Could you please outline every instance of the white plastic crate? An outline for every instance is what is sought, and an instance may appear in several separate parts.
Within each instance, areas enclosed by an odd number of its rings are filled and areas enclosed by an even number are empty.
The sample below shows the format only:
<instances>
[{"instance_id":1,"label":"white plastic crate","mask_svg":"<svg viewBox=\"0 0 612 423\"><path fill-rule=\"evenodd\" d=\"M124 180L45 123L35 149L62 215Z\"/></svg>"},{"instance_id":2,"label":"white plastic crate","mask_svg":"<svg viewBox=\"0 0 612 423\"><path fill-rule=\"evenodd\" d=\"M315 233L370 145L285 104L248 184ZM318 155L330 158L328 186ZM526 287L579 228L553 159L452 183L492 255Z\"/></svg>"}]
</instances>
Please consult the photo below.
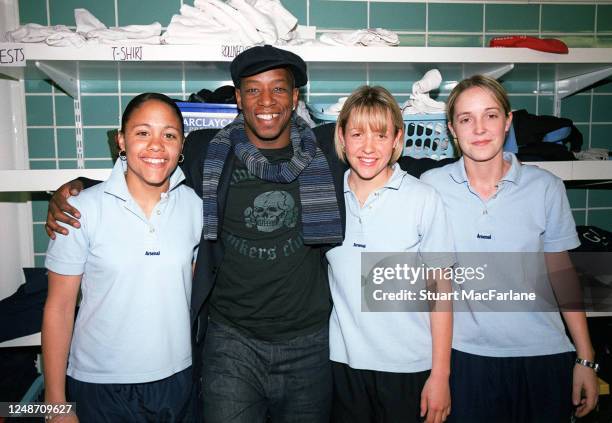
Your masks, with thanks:
<instances>
[{"instance_id":1,"label":"white plastic crate","mask_svg":"<svg viewBox=\"0 0 612 423\"><path fill-rule=\"evenodd\" d=\"M404 115L405 131L404 151L403 155L419 158L427 157L438 160L455 156L455 150L453 142L449 136L446 122L446 118L444 114L429 114L425 115Z\"/></svg>"},{"instance_id":2,"label":"white plastic crate","mask_svg":"<svg viewBox=\"0 0 612 423\"><path fill-rule=\"evenodd\" d=\"M455 155L455 150L453 142L448 133L445 114L425 114L423 115L404 115L404 144L403 155L418 158L431 158L437 160L454 157ZM317 103L307 105L312 116L319 122L336 122L337 115L323 113L330 104L318 104Z\"/></svg>"}]
</instances>

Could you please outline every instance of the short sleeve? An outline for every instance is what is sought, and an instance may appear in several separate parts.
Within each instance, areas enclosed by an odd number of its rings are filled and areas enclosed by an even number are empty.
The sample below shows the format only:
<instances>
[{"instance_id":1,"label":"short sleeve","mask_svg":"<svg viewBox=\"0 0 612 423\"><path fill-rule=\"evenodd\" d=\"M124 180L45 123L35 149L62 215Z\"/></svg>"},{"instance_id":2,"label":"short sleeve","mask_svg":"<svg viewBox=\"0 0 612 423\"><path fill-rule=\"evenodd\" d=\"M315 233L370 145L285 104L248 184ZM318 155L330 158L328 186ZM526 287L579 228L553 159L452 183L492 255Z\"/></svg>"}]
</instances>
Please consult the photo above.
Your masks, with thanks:
<instances>
[{"instance_id":1,"label":"short sleeve","mask_svg":"<svg viewBox=\"0 0 612 423\"><path fill-rule=\"evenodd\" d=\"M438 193L431 187L425 203L419 226L419 230L421 237L421 241L419 250L426 265L433 267L448 267L453 265L456 261L454 239L453 234L447 219L443 202Z\"/></svg>"},{"instance_id":2,"label":"short sleeve","mask_svg":"<svg viewBox=\"0 0 612 423\"><path fill-rule=\"evenodd\" d=\"M546 222L545 231L543 235L543 244L544 252L557 252L566 251L575 248L580 245L580 241L576 232L575 222L572 215L564 184L561 180L555 177L552 182L547 188L545 196L546 218Z\"/></svg>"},{"instance_id":3,"label":"short sleeve","mask_svg":"<svg viewBox=\"0 0 612 423\"><path fill-rule=\"evenodd\" d=\"M71 197L69 201L71 205L79 209L81 216L80 220L81 228L68 227L69 233L65 236L58 233L55 240L50 240L47 251L45 262L45 267L53 272L64 275L82 275L84 271L89 249L89 241L87 232L88 226L88 212L84 204L78 200L78 197Z\"/></svg>"}]
</instances>

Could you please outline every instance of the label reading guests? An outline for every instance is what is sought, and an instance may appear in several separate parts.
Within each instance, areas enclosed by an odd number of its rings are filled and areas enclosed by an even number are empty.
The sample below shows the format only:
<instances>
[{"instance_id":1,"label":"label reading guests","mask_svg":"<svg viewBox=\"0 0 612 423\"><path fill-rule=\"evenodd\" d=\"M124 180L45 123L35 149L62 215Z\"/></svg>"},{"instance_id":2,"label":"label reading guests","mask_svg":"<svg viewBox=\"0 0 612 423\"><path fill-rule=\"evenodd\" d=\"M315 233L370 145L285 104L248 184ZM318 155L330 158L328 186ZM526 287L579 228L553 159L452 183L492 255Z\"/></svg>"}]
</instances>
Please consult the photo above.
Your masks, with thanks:
<instances>
[{"instance_id":1,"label":"label reading guests","mask_svg":"<svg viewBox=\"0 0 612 423\"><path fill-rule=\"evenodd\" d=\"M3 44L3 48L0 48L0 66L7 66L22 67L26 65L26 61L23 47L14 47L10 44Z\"/></svg>"},{"instance_id":2,"label":"label reading guests","mask_svg":"<svg viewBox=\"0 0 612 423\"><path fill-rule=\"evenodd\" d=\"M139 61L143 60L143 47L130 45L131 46L115 46L111 47L112 51L112 60L117 61Z\"/></svg>"}]
</instances>

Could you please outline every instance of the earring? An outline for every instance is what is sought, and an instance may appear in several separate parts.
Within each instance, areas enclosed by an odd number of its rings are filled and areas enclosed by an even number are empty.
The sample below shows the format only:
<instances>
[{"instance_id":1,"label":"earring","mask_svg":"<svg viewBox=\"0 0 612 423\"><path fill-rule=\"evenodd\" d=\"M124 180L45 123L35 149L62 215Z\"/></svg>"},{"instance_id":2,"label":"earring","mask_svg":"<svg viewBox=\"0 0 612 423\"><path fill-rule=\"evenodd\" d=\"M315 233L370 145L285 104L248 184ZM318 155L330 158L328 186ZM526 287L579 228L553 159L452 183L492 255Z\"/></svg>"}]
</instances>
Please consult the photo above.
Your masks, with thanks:
<instances>
[{"instance_id":1,"label":"earring","mask_svg":"<svg viewBox=\"0 0 612 423\"><path fill-rule=\"evenodd\" d=\"M126 161L127 159L127 155L125 150L120 150L119 153L119 157L122 161Z\"/></svg>"},{"instance_id":2,"label":"earring","mask_svg":"<svg viewBox=\"0 0 612 423\"><path fill-rule=\"evenodd\" d=\"M181 163L183 163L184 159L184 155L182 152L179 156L178 161L179 165Z\"/></svg>"}]
</instances>

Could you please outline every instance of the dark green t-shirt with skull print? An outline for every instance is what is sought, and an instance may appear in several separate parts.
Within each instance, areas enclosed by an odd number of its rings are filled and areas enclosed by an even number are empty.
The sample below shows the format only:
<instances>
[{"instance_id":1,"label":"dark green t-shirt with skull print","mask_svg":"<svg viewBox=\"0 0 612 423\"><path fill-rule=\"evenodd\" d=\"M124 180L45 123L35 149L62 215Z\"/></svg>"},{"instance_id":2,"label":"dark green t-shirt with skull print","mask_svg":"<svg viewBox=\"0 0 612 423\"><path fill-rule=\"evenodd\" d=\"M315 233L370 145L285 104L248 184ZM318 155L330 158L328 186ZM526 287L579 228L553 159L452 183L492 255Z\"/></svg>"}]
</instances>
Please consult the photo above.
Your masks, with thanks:
<instances>
[{"instance_id":1,"label":"dark green t-shirt with skull print","mask_svg":"<svg viewBox=\"0 0 612 423\"><path fill-rule=\"evenodd\" d=\"M223 222L222 238L225 254L210 301L211 319L229 325L261 340L276 341L314 332L327 324L331 306L326 270L322 265L320 250L304 245L301 233L301 207L298 180L285 184L264 181L251 174L240 160L234 157L234 164ZM282 149L260 150L271 163L290 159L293 151L291 146Z\"/></svg>"}]
</instances>

